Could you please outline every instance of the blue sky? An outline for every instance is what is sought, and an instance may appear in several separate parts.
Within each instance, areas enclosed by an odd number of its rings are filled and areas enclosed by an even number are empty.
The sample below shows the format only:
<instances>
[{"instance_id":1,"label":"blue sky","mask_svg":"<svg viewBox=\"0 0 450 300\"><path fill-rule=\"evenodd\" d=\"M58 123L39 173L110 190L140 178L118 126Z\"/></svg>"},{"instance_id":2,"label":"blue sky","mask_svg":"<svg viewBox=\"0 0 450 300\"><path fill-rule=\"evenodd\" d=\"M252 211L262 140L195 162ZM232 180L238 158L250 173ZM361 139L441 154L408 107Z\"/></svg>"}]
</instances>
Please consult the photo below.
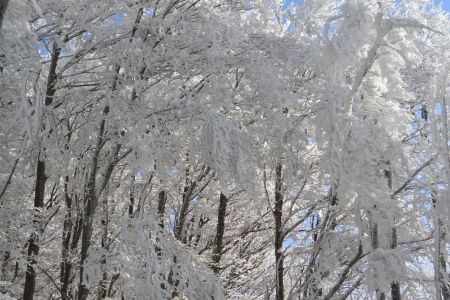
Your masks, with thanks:
<instances>
[{"instance_id":1,"label":"blue sky","mask_svg":"<svg viewBox=\"0 0 450 300\"><path fill-rule=\"evenodd\" d=\"M441 3L443 4L443 8L447 10L448 11L450 11L450 0L444 0L440 1L436 1L436 3Z\"/></svg>"}]
</instances>

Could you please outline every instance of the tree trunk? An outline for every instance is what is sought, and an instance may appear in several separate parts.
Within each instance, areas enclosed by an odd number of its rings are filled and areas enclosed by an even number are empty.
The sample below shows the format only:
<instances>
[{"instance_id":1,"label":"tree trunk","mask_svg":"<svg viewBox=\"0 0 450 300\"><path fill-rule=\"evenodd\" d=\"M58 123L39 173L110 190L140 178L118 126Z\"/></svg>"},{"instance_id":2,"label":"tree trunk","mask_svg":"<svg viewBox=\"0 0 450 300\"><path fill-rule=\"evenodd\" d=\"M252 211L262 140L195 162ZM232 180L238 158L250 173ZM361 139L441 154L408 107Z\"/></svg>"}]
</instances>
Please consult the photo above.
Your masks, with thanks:
<instances>
[{"instance_id":1,"label":"tree trunk","mask_svg":"<svg viewBox=\"0 0 450 300\"><path fill-rule=\"evenodd\" d=\"M400 286L399 282L395 281L391 283L391 294L392 300L401 300ZM391 249L393 249L397 248L398 244L397 232L395 226L395 221L394 219L393 229L392 227L391 236ZM389 192L391 193L392 189L393 189L392 180L392 172L390 168L390 163L388 160L387 163L388 168L389 169L385 170L385 175L387 179Z\"/></svg>"},{"instance_id":2,"label":"tree trunk","mask_svg":"<svg viewBox=\"0 0 450 300\"><path fill-rule=\"evenodd\" d=\"M130 190L130 201L128 211L129 218L133 218L134 214L134 209L135 201L134 190L135 176L132 176L132 182Z\"/></svg>"},{"instance_id":3,"label":"tree trunk","mask_svg":"<svg viewBox=\"0 0 450 300\"><path fill-rule=\"evenodd\" d=\"M401 300L400 286L399 282L395 281L391 283L391 294L392 300ZM392 249L393 249L397 248L398 244L396 227L392 228L391 248Z\"/></svg>"},{"instance_id":4,"label":"tree trunk","mask_svg":"<svg viewBox=\"0 0 450 300\"><path fill-rule=\"evenodd\" d=\"M158 195L158 210L159 226L162 228L164 228L164 215L166 202L167 198L166 194L164 190L161 190Z\"/></svg>"},{"instance_id":5,"label":"tree trunk","mask_svg":"<svg viewBox=\"0 0 450 300\"><path fill-rule=\"evenodd\" d=\"M69 185L70 179L68 175L66 175L64 181L64 198L67 210L64 217L62 241L62 254L61 252L62 260L60 266L60 280L61 286L60 291L62 300L67 300L72 298L72 294L69 295L69 289L71 282L71 276L72 262L70 256L71 251L76 249L81 232L81 215L78 206L78 198L76 193L74 196L73 188L71 194L69 191ZM72 135L73 134L69 133L67 137L67 141L64 150L69 151L69 145ZM78 172L78 168L75 168L73 177L75 178ZM72 130L68 120L67 123L67 127L69 132ZM74 198L77 207L75 210L73 207ZM76 217L74 221L73 216L76 210Z\"/></svg>"},{"instance_id":6,"label":"tree trunk","mask_svg":"<svg viewBox=\"0 0 450 300\"><path fill-rule=\"evenodd\" d=\"M284 284L283 277L284 273L283 258L283 234L282 217L283 199L281 190L282 188L282 167L281 163L277 163L276 167L275 180L275 198L274 213L273 211L275 222L275 242L274 242L276 274L276 300L284 300Z\"/></svg>"},{"instance_id":7,"label":"tree trunk","mask_svg":"<svg viewBox=\"0 0 450 300\"><path fill-rule=\"evenodd\" d=\"M194 180L189 186L187 185L184 187L182 203L179 214L178 215L176 224L175 229L175 237L180 241L182 241L184 236L184 225L186 221L187 214L189 207L191 195L196 185L196 183Z\"/></svg>"},{"instance_id":8,"label":"tree trunk","mask_svg":"<svg viewBox=\"0 0 450 300\"><path fill-rule=\"evenodd\" d=\"M219 206L217 218L217 224L215 240L215 249L213 250L213 254L212 261L213 259L212 269L214 273L218 274L220 270L220 262L222 254L223 248L223 239L225 228L225 223L226 211L228 199L223 193L220 193Z\"/></svg>"},{"instance_id":9,"label":"tree trunk","mask_svg":"<svg viewBox=\"0 0 450 300\"><path fill-rule=\"evenodd\" d=\"M0 30L1 30L3 22L4 15L6 11L9 0L0 0Z\"/></svg>"},{"instance_id":10,"label":"tree trunk","mask_svg":"<svg viewBox=\"0 0 450 300\"><path fill-rule=\"evenodd\" d=\"M101 222L102 228L101 248L104 250L102 254L101 262L101 269L103 273L102 278L98 285L97 295L97 299L104 299L107 295L107 285L106 281L108 277L108 272L107 274L106 267L107 259L105 254L109 249L109 244L110 240L108 236L109 235L108 231L109 221L109 212L108 197L104 196L103 199L103 214ZM133 217L133 212L130 216Z\"/></svg>"},{"instance_id":11,"label":"tree trunk","mask_svg":"<svg viewBox=\"0 0 450 300\"><path fill-rule=\"evenodd\" d=\"M373 250L375 250L380 247L379 246L379 245L378 226L376 222L371 222L371 245ZM376 296L378 300L385 300L386 298L386 296L384 292L380 292L377 288L376 292Z\"/></svg>"},{"instance_id":12,"label":"tree trunk","mask_svg":"<svg viewBox=\"0 0 450 300\"><path fill-rule=\"evenodd\" d=\"M442 298L445 300L450 300L450 292L449 283L448 281L444 279L444 273L448 279L448 277L446 265L446 255L441 248L439 263L440 262L441 266L440 275L440 283L442 286ZM445 233L444 229L441 228L441 241L445 241Z\"/></svg>"},{"instance_id":13,"label":"tree trunk","mask_svg":"<svg viewBox=\"0 0 450 300\"><path fill-rule=\"evenodd\" d=\"M44 207L45 185L46 181L45 168L45 163L44 158L40 156L44 154L39 151L36 173L35 198L34 201L35 214L33 222L35 226L35 231L30 237L28 244L28 261L24 287L24 300L33 300L36 281L36 273L34 267L36 261L32 256L36 257L39 253L39 246L38 242L41 229L40 219L41 215L40 210ZM50 64L44 104L47 108L52 103L55 92L55 87L57 78L56 75L56 69L60 53L60 49L55 43L53 46L52 56Z\"/></svg>"},{"instance_id":14,"label":"tree trunk","mask_svg":"<svg viewBox=\"0 0 450 300\"><path fill-rule=\"evenodd\" d=\"M158 226L162 229L160 230L164 230L164 216L165 208L167 197L166 193L164 190L160 190L158 194L158 217L159 221ZM158 258L160 259L163 253L161 247L157 246L160 240L160 234L158 231L156 234L156 242L155 251ZM166 285L163 281L163 283L161 283L161 288L164 290L168 289ZM166 275L167 274L162 273L161 272L161 276L165 281Z\"/></svg>"},{"instance_id":15,"label":"tree trunk","mask_svg":"<svg viewBox=\"0 0 450 300\"><path fill-rule=\"evenodd\" d=\"M28 244L28 262L26 271L26 275L24 289L23 300L32 300L34 296L35 287L36 283L36 272L34 266L36 262L35 257L39 256L39 237L41 229L40 215L40 211L44 206L44 198L46 178L45 171L45 162L38 158L35 191L35 197L34 202L35 214L33 222L35 227L35 231L30 237Z\"/></svg>"},{"instance_id":16,"label":"tree trunk","mask_svg":"<svg viewBox=\"0 0 450 300\"><path fill-rule=\"evenodd\" d=\"M64 221L63 228L62 254L61 271L60 279L61 285L61 298L64 300L68 299L68 287L69 283L70 273L71 266L69 255L70 240L72 235L72 229L73 225L72 220L72 199L69 195L68 190L68 186L69 178L67 175L65 178L64 190L65 192L65 199L67 210Z\"/></svg>"},{"instance_id":17,"label":"tree trunk","mask_svg":"<svg viewBox=\"0 0 450 300\"><path fill-rule=\"evenodd\" d=\"M180 241L185 244L186 242L185 230L184 229L192 196L196 187L210 171L210 166L204 166L202 170L195 179L191 180L189 178L189 168L186 169L186 181L185 186L183 192L182 204L179 212L177 215L175 229L174 231L176 239Z\"/></svg>"},{"instance_id":18,"label":"tree trunk","mask_svg":"<svg viewBox=\"0 0 450 300\"><path fill-rule=\"evenodd\" d=\"M3 254L3 259L2 263L1 272L0 280L2 281L6 281L7 279L7 267L10 256L10 251L5 251L4 256Z\"/></svg>"},{"instance_id":19,"label":"tree trunk","mask_svg":"<svg viewBox=\"0 0 450 300\"><path fill-rule=\"evenodd\" d=\"M79 240L81 236L82 224L82 218L80 212L77 213L74 224L75 226L71 225L72 229L67 231L67 234L63 238L63 246L61 270L61 298L64 300L72 299L73 297L70 290L70 286L72 282L71 273L72 268L73 264L70 258L69 254L77 249Z\"/></svg>"},{"instance_id":20,"label":"tree trunk","mask_svg":"<svg viewBox=\"0 0 450 300\"><path fill-rule=\"evenodd\" d=\"M92 159L90 172L86 186L84 198L84 211L83 218L81 242L80 265L78 299L83 300L87 299L88 294L88 290L85 284L83 284L84 268L83 264L87 257L89 247L92 233L93 218L97 202L96 195L96 178L99 155L103 144L103 137L106 120L106 116L109 112L109 107L105 106L99 128L97 134L97 141L94 153Z\"/></svg>"},{"instance_id":21,"label":"tree trunk","mask_svg":"<svg viewBox=\"0 0 450 300\"><path fill-rule=\"evenodd\" d=\"M158 193L158 215L159 223L158 225L163 231L164 227L164 214L167 197L165 192L166 191L162 190ZM158 257L162 257L162 250L158 245L160 239L158 231L156 237L156 242L155 251Z\"/></svg>"},{"instance_id":22,"label":"tree trunk","mask_svg":"<svg viewBox=\"0 0 450 300\"><path fill-rule=\"evenodd\" d=\"M436 290L436 298L439 300L443 299L446 300L450 300L450 291L444 276L447 272L445 249L445 245L446 233L443 227L443 223L439 216L439 211L437 207L438 205L437 196L434 191L432 194L432 199L434 211L434 224L435 228L434 239L435 249L434 262L434 266Z\"/></svg>"}]
</instances>

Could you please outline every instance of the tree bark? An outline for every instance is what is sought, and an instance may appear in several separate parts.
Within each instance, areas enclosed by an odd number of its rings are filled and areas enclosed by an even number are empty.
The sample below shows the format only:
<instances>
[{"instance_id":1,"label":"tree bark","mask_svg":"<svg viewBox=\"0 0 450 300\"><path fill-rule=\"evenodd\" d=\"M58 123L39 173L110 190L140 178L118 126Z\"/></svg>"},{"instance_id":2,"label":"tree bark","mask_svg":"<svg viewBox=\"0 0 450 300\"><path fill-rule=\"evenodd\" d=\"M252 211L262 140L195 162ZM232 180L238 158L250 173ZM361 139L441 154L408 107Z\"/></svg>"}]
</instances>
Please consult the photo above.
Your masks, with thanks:
<instances>
[{"instance_id":1,"label":"tree bark","mask_svg":"<svg viewBox=\"0 0 450 300\"><path fill-rule=\"evenodd\" d=\"M45 162L39 158L38 160L37 169L35 191L34 206L35 210L35 214L33 222L35 227L35 231L30 237L28 244L28 262L26 270L26 274L24 288L24 300L32 300L34 296L35 287L36 283L36 272L34 266L36 263L35 257L39 256L39 237L41 228L40 215L41 217L40 211L44 206L44 198L46 178L45 171Z\"/></svg>"},{"instance_id":2,"label":"tree bark","mask_svg":"<svg viewBox=\"0 0 450 300\"><path fill-rule=\"evenodd\" d=\"M217 224L215 240L215 247L213 251L213 255L212 260L213 260L212 269L214 273L218 274L220 270L220 262L222 254L223 248L223 239L225 228L225 223L226 211L228 199L223 193L220 193L219 206L217 218Z\"/></svg>"},{"instance_id":3,"label":"tree bark","mask_svg":"<svg viewBox=\"0 0 450 300\"><path fill-rule=\"evenodd\" d=\"M186 242L186 238L184 230L185 225L191 199L192 201L194 191L197 186L201 181L210 171L210 166L204 166L203 169L197 177L192 181L188 181L189 171L187 168L186 172L186 183L183 192L182 204L179 212L177 216L175 230L175 238L185 244Z\"/></svg>"},{"instance_id":4,"label":"tree bark","mask_svg":"<svg viewBox=\"0 0 450 300\"><path fill-rule=\"evenodd\" d=\"M33 300L36 282L36 273L34 266L36 263L35 257L39 254L39 246L38 242L41 229L40 218L41 220L41 215L40 210L44 207L45 185L47 178L45 172L45 162L43 157L43 153L39 152L36 173L35 197L34 202L35 214L33 222L35 226L35 231L30 237L28 244L28 261L24 287L24 300ZM55 87L57 79L56 70L60 52L60 48L55 44L53 46L52 56L50 65L46 90L46 95L44 103L47 108L51 104L56 90Z\"/></svg>"},{"instance_id":5,"label":"tree bark","mask_svg":"<svg viewBox=\"0 0 450 300\"><path fill-rule=\"evenodd\" d=\"M283 203L282 190L282 177L281 179L282 171L282 167L281 163L277 163L275 173L275 198L274 213L275 227L275 240L274 244L275 256L276 278L276 300L284 300L284 282L283 278L284 274L283 257L283 238L282 215Z\"/></svg>"},{"instance_id":6,"label":"tree bark","mask_svg":"<svg viewBox=\"0 0 450 300\"><path fill-rule=\"evenodd\" d=\"M391 294L392 300L401 300L400 286L399 282L395 281L391 283ZM393 249L397 248L398 244L397 233L395 226L394 228L392 228L391 248L392 249Z\"/></svg>"},{"instance_id":7,"label":"tree bark","mask_svg":"<svg viewBox=\"0 0 450 300\"><path fill-rule=\"evenodd\" d=\"M434 239L435 249L434 262L434 266L436 290L436 299L450 300L450 290L448 284L444 278L444 274L447 274L446 256L443 250L445 247L446 233L443 227L443 223L439 216L437 196L434 191L432 194L432 200L434 212L434 224L435 228Z\"/></svg>"},{"instance_id":8,"label":"tree bark","mask_svg":"<svg viewBox=\"0 0 450 300\"><path fill-rule=\"evenodd\" d=\"M83 282L84 270L83 264L87 257L89 247L92 233L93 218L97 202L96 195L96 179L99 155L103 144L103 138L106 120L106 116L109 112L109 106L105 106L97 134L97 141L94 153L93 153L90 172L86 186L84 198L84 210L82 228L81 244L80 263L79 285L78 294L78 300L86 300L88 295L88 290L86 286Z\"/></svg>"},{"instance_id":9,"label":"tree bark","mask_svg":"<svg viewBox=\"0 0 450 300\"><path fill-rule=\"evenodd\" d=\"M164 215L167 198L166 192L164 190L160 190L158 194L158 226L162 229L160 230L164 230ZM160 234L158 231L156 234L156 241L155 252L158 258L160 259L163 253L161 247L159 247L160 238ZM161 283L161 288L164 290L168 289L166 285L163 281L163 283ZM161 276L164 280L166 278L166 274L162 273L161 272Z\"/></svg>"},{"instance_id":10,"label":"tree bark","mask_svg":"<svg viewBox=\"0 0 450 300\"><path fill-rule=\"evenodd\" d=\"M180 241L182 241L184 236L184 225L186 221L187 214L189 207L190 202L192 193L196 185L196 181L193 181L188 187L187 185L184 187L182 203L179 214L178 215L175 230L175 237Z\"/></svg>"},{"instance_id":11,"label":"tree bark","mask_svg":"<svg viewBox=\"0 0 450 300\"><path fill-rule=\"evenodd\" d=\"M391 283L391 296L392 300L401 300L400 286L399 282L395 281ZM388 160L387 163L388 168L389 169L385 170L385 175L387 179L389 192L391 193L392 189L393 189L392 178L392 172L390 168L390 163ZM393 227L391 233L391 249L395 249L398 245L398 241L396 228L394 222Z\"/></svg>"},{"instance_id":12,"label":"tree bark","mask_svg":"<svg viewBox=\"0 0 450 300\"><path fill-rule=\"evenodd\" d=\"M371 245L373 250L375 250L380 247L379 246L379 245L378 226L376 222L372 222L371 227ZM386 296L384 292L380 292L377 288L376 292L376 296L378 300L385 300L386 298Z\"/></svg>"},{"instance_id":13,"label":"tree bark","mask_svg":"<svg viewBox=\"0 0 450 300\"><path fill-rule=\"evenodd\" d=\"M440 276L440 283L442 286L442 298L445 300L450 300L450 291L449 282L443 278L445 273L447 278L448 275L446 265L446 255L441 249L440 257L439 261L441 265ZM444 229L441 229L441 241L445 241L445 233Z\"/></svg>"},{"instance_id":14,"label":"tree bark","mask_svg":"<svg viewBox=\"0 0 450 300\"><path fill-rule=\"evenodd\" d=\"M73 202L78 203L78 198L76 194L73 199L68 192L68 187L69 179L66 175L65 188L65 198L67 209L64 222L63 231L62 256L60 281L61 283L61 298L64 300L73 299L70 289L70 286L72 282L71 272L73 265L69 254L73 252L77 249L81 235L82 227L82 218L81 213L78 208L74 209ZM73 213L76 212L76 216L73 221Z\"/></svg>"},{"instance_id":15,"label":"tree bark","mask_svg":"<svg viewBox=\"0 0 450 300\"><path fill-rule=\"evenodd\" d=\"M69 253L70 241L72 234L72 229L73 225L72 218L72 198L70 197L68 192L69 176L66 176L64 185L65 199L67 209L67 213L65 215L63 227L62 248L62 253L61 272L60 276L61 290L61 298L64 300L68 299L68 288L69 282L71 265L69 268L70 262Z\"/></svg>"},{"instance_id":16,"label":"tree bark","mask_svg":"<svg viewBox=\"0 0 450 300\"><path fill-rule=\"evenodd\" d=\"M164 215L166 202L167 198L166 194L164 190L161 190L158 195L158 210L159 226L162 228L164 228Z\"/></svg>"},{"instance_id":17,"label":"tree bark","mask_svg":"<svg viewBox=\"0 0 450 300\"><path fill-rule=\"evenodd\" d=\"M9 0L0 0L0 29L1 31L2 27L4 16L5 13L8 5Z\"/></svg>"},{"instance_id":18,"label":"tree bark","mask_svg":"<svg viewBox=\"0 0 450 300\"><path fill-rule=\"evenodd\" d=\"M76 226L70 225L71 229L68 229L66 234L63 238L63 254L61 266L61 298L64 300L72 299L73 297L70 290L70 286L72 282L71 276L71 272L73 265L70 258L69 254L77 249L79 240L81 236L82 222L82 217L78 211L74 224Z\"/></svg>"},{"instance_id":19,"label":"tree bark","mask_svg":"<svg viewBox=\"0 0 450 300\"><path fill-rule=\"evenodd\" d=\"M135 176L132 176L132 183L130 189L130 201L128 209L128 212L129 218L133 218L134 214L134 209L135 201L134 190Z\"/></svg>"}]
</instances>

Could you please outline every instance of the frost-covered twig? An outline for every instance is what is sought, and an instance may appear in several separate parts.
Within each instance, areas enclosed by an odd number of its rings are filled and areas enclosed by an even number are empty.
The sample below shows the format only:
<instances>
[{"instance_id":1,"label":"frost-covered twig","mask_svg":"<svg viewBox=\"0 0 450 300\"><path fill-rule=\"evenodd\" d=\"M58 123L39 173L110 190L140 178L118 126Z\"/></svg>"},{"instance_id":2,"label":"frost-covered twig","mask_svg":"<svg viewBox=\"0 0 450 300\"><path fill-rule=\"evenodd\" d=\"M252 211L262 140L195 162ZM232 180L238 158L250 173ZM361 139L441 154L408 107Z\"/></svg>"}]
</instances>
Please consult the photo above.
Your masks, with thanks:
<instances>
[{"instance_id":1,"label":"frost-covered twig","mask_svg":"<svg viewBox=\"0 0 450 300\"><path fill-rule=\"evenodd\" d=\"M396 190L392 193L392 195L393 197L397 195L403 191L408 185L421 171L432 163L436 158L436 156L434 156L430 158L425 162L416 170L412 173L410 177Z\"/></svg>"},{"instance_id":2,"label":"frost-covered twig","mask_svg":"<svg viewBox=\"0 0 450 300\"><path fill-rule=\"evenodd\" d=\"M19 158L16 158L13 164L13 166L10 172L3 188L0 194L0 200L6 191L8 187L11 182L12 177L19 161ZM1 205L2 201L1 203L0 201L0 207Z\"/></svg>"}]
</instances>

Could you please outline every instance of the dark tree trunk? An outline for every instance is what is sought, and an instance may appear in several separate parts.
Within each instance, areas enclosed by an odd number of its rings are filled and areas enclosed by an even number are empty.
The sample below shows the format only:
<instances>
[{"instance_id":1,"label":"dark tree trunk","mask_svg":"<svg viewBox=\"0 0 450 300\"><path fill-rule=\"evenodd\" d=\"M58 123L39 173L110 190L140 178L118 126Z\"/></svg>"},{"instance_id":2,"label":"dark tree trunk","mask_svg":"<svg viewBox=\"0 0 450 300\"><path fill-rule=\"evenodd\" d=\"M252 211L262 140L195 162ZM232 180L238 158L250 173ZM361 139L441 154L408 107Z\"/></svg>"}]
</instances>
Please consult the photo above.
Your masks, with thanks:
<instances>
[{"instance_id":1,"label":"dark tree trunk","mask_svg":"<svg viewBox=\"0 0 450 300\"><path fill-rule=\"evenodd\" d=\"M164 228L164 215L166 202L167 198L166 194L164 190L161 190L158 195L158 210L159 226L162 228Z\"/></svg>"},{"instance_id":2,"label":"dark tree trunk","mask_svg":"<svg viewBox=\"0 0 450 300\"><path fill-rule=\"evenodd\" d=\"M87 257L88 251L90 244L91 237L92 231L93 215L95 210L95 199L94 194L95 190L95 186L90 187L90 185L96 184L88 182L88 192L85 198L85 206L82 225L81 247L80 258L80 266L78 299L83 300L87 299L88 294L88 290L85 284L83 283L84 267L83 265Z\"/></svg>"},{"instance_id":3,"label":"dark tree trunk","mask_svg":"<svg viewBox=\"0 0 450 300\"><path fill-rule=\"evenodd\" d=\"M31 236L28 242L28 261L24 289L24 300L32 300L34 296L35 287L36 283L36 272L34 266L36 262L35 258L39 253L39 237L41 229L40 214L39 210L44 207L44 198L46 178L45 171L45 162L38 158L35 191L35 197L34 201L35 213L34 221L35 231Z\"/></svg>"},{"instance_id":4,"label":"dark tree trunk","mask_svg":"<svg viewBox=\"0 0 450 300\"><path fill-rule=\"evenodd\" d=\"M165 208L167 197L165 190L161 190L158 194L158 217L159 221L158 225L161 229L162 231L164 228L164 216ZM155 250L157 257L161 258L162 254L162 250L159 246L158 244L160 240L159 234L157 231L156 239L156 243ZM166 283L161 283L161 288L165 290L168 288L165 284ZM166 274L162 273L161 272L161 277L165 279L166 278Z\"/></svg>"},{"instance_id":5,"label":"dark tree trunk","mask_svg":"<svg viewBox=\"0 0 450 300\"><path fill-rule=\"evenodd\" d=\"M191 200L195 189L199 183L203 180L210 171L210 166L204 166L202 170L198 176L192 181L188 179L189 175L189 169L186 169L186 181L185 186L183 192L182 204L179 212L177 215L175 229L174 231L176 239L186 244L185 229L185 225Z\"/></svg>"},{"instance_id":6,"label":"dark tree trunk","mask_svg":"<svg viewBox=\"0 0 450 300\"><path fill-rule=\"evenodd\" d=\"M130 201L128 209L128 214L130 218L133 218L134 212L134 207L135 201L133 191L130 191Z\"/></svg>"},{"instance_id":7,"label":"dark tree trunk","mask_svg":"<svg viewBox=\"0 0 450 300\"><path fill-rule=\"evenodd\" d=\"M274 244L275 252L276 279L276 300L284 300L284 283L283 278L284 274L283 257L283 231L282 220L283 198L281 188L282 190L282 165L278 162L276 166L275 179L275 198L274 213L273 211L275 222L275 240Z\"/></svg>"},{"instance_id":8,"label":"dark tree trunk","mask_svg":"<svg viewBox=\"0 0 450 300\"><path fill-rule=\"evenodd\" d=\"M69 256L70 244L72 233L73 224L72 219L72 199L69 195L68 190L69 178L67 175L65 178L64 190L65 192L65 199L67 210L64 221L63 228L62 254L61 271L60 277L61 287L61 298L64 300L68 299L68 290L70 274L71 265Z\"/></svg>"},{"instance_id":9,"label":"dark tree trunk","mask_svg":"<svg viewBox=\"0 0 450 300\"><path fill-rule=\"evenodd\" d=\"M437 260L434 265L437 275L434 279L438 281L437 292L437 296L439 300L450 300L450 290L448 284L444 278L444 274L447 274L446 256L442 248L446 249L445 248L446 232L443 227L443 223L439 215L437 207L437 200L435 192L432 192L432 198L433 208L435 211L435 226L436 230L435 235L435 243L436 251L435 260Z\"/></svg>"},{"instance_id":10,"label":"dark tree trunk","mask_svg":"<svg viewBox=\"0 0 450 300\"><path fill-rule=\"evenodd\" d=\"M371 241L372 249L375 250L380 247L379 246L378 227L377 223L373 222L373 224L371 224ZM378 289L376 292L378 300L385 300L386 298L386 296L384 292L380 292Z\"/></svg>"},{"instance_id":11,"label":"dark tree trunk","mask_svg":"<svg viewBox=\"0 0 450 300\"><path fill-rule=\"evenodd\" d=\"M103 214L101 222L102 226L101 248L105 251L102 253L102 257L100 261L101 265L101 269L103 273L102 278L98 285L97 295L97 299L102 299L106 298L108 290L107 286L107 282L108 274L106 268L107 258L105 254L109 251L109 245L110 241L109 234L109 210L108 197L103 197ZM135 216L132 212L131 217ZM134 202L134 196L133 198L133 204Z\"/></svg>"},{"instance_id":12,"label":"dark tree trunk","mask_svg":"<svg viewBox=\"0 0 450 300\"><path fill-rule=\"evenodd\" d=\"M109 112L109 107L105 106L103 113L103 118L100 124L97 139L97 144L92 159L91 168L85 191L84 211L82 227L81 245L80 266L80 275L78 299L83 300L87 298L89 292L86 286L83 282L84 263L87 257L93 229L93 223L95 210L97 206L99 197L101 193L105 188L111 177L113 170L119 159L120 144L116 144L111 152L111 156L107 165L102 172L102 181L97 192L96 185L96 175L98 171L98 160L100 156L100 151L104 144L103 134L106 121L106 117ZM108 245L102 245L107 251L108 249ZM106 289L101 292L106 294Z\"/></svg>"},{"instance_id":13,"label":"dark tree trunk","mask_svg":"<svg viewBox=\"0 0 450 300\"><path fill-rule=\"evenodd\" d=\"M397 281L395 281L391 283L391 294L392 300L401 300L400 285ZM394 228L392 228L391 248L391 249L395 249L398 245L397 234L395 226Z\"/></svg>"},{"instance_id":14,"label":"dark tree trunk","mask_svg":"<svg viewBox=\"0 0 450 300\"><path fill-rule=\"evenodd\" d=\"M7 267L10 256L10 251L5 251L3 258L1 273L0 280L5 281L7 280Z\"/></svg>"},{"instance_id":15,"label":"dark tree trunk","mask_svg":"<svg viewBox=\"0 0 450 300\"><path fill-rule=\"evenodd\" d=\"M64 300L72 299L73 297L69 288L72 282L71 272L73 265L70 258L69 254L77 249L79 240L81 236L82 222L82 218L80 212L78 212L74 224L76 226L70 225L73 229L66 234L63 238L63 255L61 269L61 298Z\"/></svg>"},{"instance_id":16,"label":"dark tree trunk","mask_svg":"<svg viewBox=\"0 0 450 300\"><path fill-rule=\"evenodd\" d=\"M189 210L190 202L198 183L210 172L209 166L204 166L202 170L198 176L193 180L189 180L189 169L186 169L186 181L185 186L183 192L182 204L179 212L177 215L175 229L175 238L185 245L187 241L185 229L185 225ZM179 296L178 293L179 280L174 278L178 278L178 273L177 269L175 270L170 270L168 277L168 283L173 287L172 294L172 299L173 299ZM173 260L175 267L177 264L177 257L174 255Z\"/></svg>"},{"instance_id":17,"label":"dark tree trunk","mask_svg":"<svg viewBox=\"0 0 450 300\"><path fill-rule=\"evenodd\" d=\"M134 207L135 203L134 188L135 176L132 176L132 185L130 189L130 201L128 210L128 214L130 218L133 218L134 214Z\"/></svg>"},{"instance_id":18,"label":"dark tree trunk","mask_svg":"<svg viewBox=\"0 0 450 300\"><path fill-rule=\"evenodd\" d=\"M103 142L103 137L106 120L105 121L106 116L109 112L109 107L105 106L103 113L103 119L101 120L97 135L97 141L92 158L91 167L85 190L84 199L84 210L82 226L81 246L80 261L79 286L78 293L78 300L86 300L88 295L88 290L86 286L83 282L84 261L86 260L90 243L92 232L93 219L95 210L97 203L96 194L96 177L99 157Z\"/></svg>"},{"instance_id":19,"label":"dark tree trunk","mask_svg":"<svg viewBox=\"0 0 450 300\"><path fill-rule=\"evenodd\" d=\"M306 286L303 293L303 297L306 299L312 298L312 297L316 298L318 293L317 283L316 279L311 279L311 276L315 273L315 268L316 260L318 253L315 249L319 247L320 242L319 241L323 235L323 230L319 231L319 225L321 224L321 220L318 212L315 214L313 214L310 226L310 230L314 232L312 236L314 247L312 259L310 263L310 270L306 274L305 278ZM330 197L332 203L333 201L333 188L330 191ZM326 217L324 221L326 222L328 217ZM322 224L320 227L324 228Z\"/></svg>"},{"instance_id":20,"label":"dark tree trunk","mask_svg":"<svg viewBox=\"0 0 450 300\"><path fill-rule=\"evenodd\" d=\"M182 241L184 236L184 227L190 203L192 193L196 185L195 181L188 186L184 187L182 203L177 219L176 225L175 228L175 237L180 241Z\"/></svg>"},{"instance_id":21,"label":"dark tree trunk","mask_svg":"<svg viewBox=\"0 0 450 300\"><path fill-rule=\"evenodd\" d=\"M1 30L3 22L4 15L6 11L9 0L0 0L0 30Z\"/></svg>"},{"instance_id":22,"label":"dark tree trunk","mask_svg":"<svg viewBox=\"0 0 450 300\"><path fill-rule=\"evenodd\" d=\"M202 227L211 219L207 218L204 218L202 214L198 223L198 225L197 234L195 235L194 246L195 247L197 247L199 242L201 238Z\"/></svg>"},{"instance_id":23,"label":"dark tree trunk","mask_svg":"<svg viewBox=\"0 0 450 300\"><path fill-rule=\"evenodd\" d=\"M36 260L33 258L39 254L39 247L38 242L41 229L40 219L41 217L40 210L44 207L45 185L46 181L45 168L45 162L43 158L39 152L36 173L35 197L34 202L35 214L34 219L35 231L30 237L28 245L28 253L29 261L27 265L27 268L24 287L24 300L29 300L33 299L34 295L36 280L36 273L34 267ZM56 73L56 69L59 57L60 50L55 43L53 46L52 56L50 64L44 104L47 108L52 103L55 92L55 87L57 79Z\"/></svg>"},{"instance_id":24,"label":"dark tree trunk","mask_svg":"<svg viewBox=\"0 0 450 300\"><path fill-rule=\"evenodd\" d=\"M441 269L440 278L442 289L442 296L444 300L450 300L450 289L448 285L449 284L444 278L444 274L446 274L446 278L448 276L447 271L445 255L441 250L439 261L440 259ZM440 240L445 241L445 232L441 228L442 236L441 234L442 239Z\"/></svg>"},{"instance_id":25,"label":"dark tree trunk","mask_svg":"<svg viewBox=\"0 0 450 300\"><path fill-rule=\"evenodd\" d=\"M164 214L167 196L164 190L161 190L158 194L158 214L159 224L158 224L161 229L164 229ZM162 249L158 246L159 240L160 242L159 234L158 233L156 237L156 241L155 252L159 258L162 254Z\"/></svg>"},{"instance_id":26,"label":"dark tree trunk","mask_svg":"<svg viewBox=\"0 0 450 300\"><path fill-rule=\"evenodd\" d=\"M392 300L401 300L400 286L399 282L395 281L391 283L391 294ZM397 232L395 226L395 224L393 224L394 227L392 228L391 235L391 249L393 249L397 248L398 244ZM392 182L392 172L390 168L390 163L388 160L387 163L388 168L389 169L385 170L385 174L386 178L387 178L389 191L391 192L393 187Z\"/></svg>"},{"instance_id":27,"label":"dark tree trunk","mask_svg":"<svg viewBox=\"0 0 450 300\"><path fill-rule=\"evenodd\" d=\"M223 193L220 193L219 206L217 218L217 224L215 240L215 248L213 251L213 256L212 258L213 262L212 269L214 273L218 274L220 270L220 262L222 254L223 248L223 239L225 228L225 223L226 211L228 199Z\"/></svg>"}]
</instances>

